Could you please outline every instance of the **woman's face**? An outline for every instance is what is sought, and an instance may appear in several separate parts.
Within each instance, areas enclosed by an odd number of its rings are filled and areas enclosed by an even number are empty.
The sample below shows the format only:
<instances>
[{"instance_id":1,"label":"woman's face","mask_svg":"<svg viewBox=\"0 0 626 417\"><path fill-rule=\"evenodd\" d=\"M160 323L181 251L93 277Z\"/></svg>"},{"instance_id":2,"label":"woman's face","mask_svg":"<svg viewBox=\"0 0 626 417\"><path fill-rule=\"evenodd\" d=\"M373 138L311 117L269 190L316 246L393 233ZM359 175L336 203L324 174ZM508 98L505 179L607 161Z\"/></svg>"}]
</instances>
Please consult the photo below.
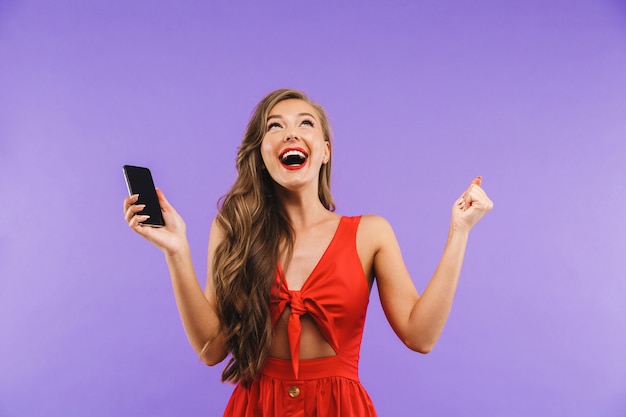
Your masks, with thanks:
<instances>
[{"instance_id":1,"label":"woman's face","mask_svg":"<svg viewBox=\"0 0 626 417\"><path fill-rule=\"evenodd\" d=\"M325 140L319 116L315 109L305 101L297 99L287 99L278 103L270 110L265 128L265 133L261 146L261 154L266 168L275 182L285 188L294 191L301 190L307 187L313 187L317 196L318 181L320 168L330 157L330 144Z\"/></svg>"}]
</instances>

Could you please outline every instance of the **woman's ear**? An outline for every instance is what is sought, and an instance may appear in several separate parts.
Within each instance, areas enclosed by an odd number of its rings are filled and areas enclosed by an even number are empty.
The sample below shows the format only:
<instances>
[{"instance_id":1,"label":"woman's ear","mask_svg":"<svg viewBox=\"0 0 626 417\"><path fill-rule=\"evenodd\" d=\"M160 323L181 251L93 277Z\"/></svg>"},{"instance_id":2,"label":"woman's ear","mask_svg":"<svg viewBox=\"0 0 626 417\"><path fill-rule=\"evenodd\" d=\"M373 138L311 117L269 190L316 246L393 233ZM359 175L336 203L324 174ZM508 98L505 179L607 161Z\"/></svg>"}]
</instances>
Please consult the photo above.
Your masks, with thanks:
<instances>
[{"instance_id":1,"label":"woman's ear","mask_svg":"<svg viewBox=\"0 0 626 417\"><path fill-rule=\"evenodd\" d=\"M325 164L329 161L330 157L330 144L327 140L325 143L326 147L324 153L323 159L323 163Z\"/></svg>"}]
</instances>

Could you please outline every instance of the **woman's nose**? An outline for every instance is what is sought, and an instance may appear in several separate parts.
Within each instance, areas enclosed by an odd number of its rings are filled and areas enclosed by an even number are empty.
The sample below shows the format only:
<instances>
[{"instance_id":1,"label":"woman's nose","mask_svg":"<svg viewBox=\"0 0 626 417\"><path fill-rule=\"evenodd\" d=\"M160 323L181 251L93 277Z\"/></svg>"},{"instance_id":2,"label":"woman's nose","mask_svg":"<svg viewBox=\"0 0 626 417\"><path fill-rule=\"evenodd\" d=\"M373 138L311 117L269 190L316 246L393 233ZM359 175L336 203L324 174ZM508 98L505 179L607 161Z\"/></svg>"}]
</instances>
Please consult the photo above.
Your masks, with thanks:
<instances>
[{"instance_id":1,"label":"woman's nose","mask_svg":"<svg viewBox=\"0 0 626 417\"><path fill-rule=\"evenodd\" d=\"M285 142L290 141L298 140L299 139L297 134L293 131L289 131L285 136L284 140Z\"/></svg>"}]
</instances>

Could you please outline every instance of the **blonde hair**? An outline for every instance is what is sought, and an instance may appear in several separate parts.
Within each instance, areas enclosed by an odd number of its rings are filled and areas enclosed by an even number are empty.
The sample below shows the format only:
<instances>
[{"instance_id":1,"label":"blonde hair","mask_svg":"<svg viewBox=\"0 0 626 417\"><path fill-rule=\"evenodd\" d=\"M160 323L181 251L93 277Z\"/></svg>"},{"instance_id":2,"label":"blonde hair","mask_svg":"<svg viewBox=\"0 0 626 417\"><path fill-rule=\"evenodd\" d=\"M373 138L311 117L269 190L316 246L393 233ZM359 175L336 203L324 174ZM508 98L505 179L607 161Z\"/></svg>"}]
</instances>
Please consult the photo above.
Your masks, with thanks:
<instances>
[{"instance_id":1,"label":"blonde hair","mask_svg":"<svg viewBox=\"0 0 626 417\"><path fill-rule=\"evenodd\" d=\"M270 314L270 292L276 276L278 262L282 249L288 262L293 253L294 232L286 215L276 196L274 184L263 164L260 148L266 129L267 118L273 107L283 100L298 99L309 103L318 113L323 134L330 147L331 133L327 116L322 107L308 99L304 92L288 89L281 89L272 92L260 101L253 112L237 154L236 165L238 173L235 183L226 195L222 197L217 222L224 232L224 239L217 248L211 265L216 289L218 313L220 317L226 348L232 356L222 374L222 381L241 382L245 387L256 378L268 354L272 339L272 326ZM331 161L329 161L320 168L318 194L322 205L333 212L335 207L330 190Z\"/></svg>"}]
</instances>

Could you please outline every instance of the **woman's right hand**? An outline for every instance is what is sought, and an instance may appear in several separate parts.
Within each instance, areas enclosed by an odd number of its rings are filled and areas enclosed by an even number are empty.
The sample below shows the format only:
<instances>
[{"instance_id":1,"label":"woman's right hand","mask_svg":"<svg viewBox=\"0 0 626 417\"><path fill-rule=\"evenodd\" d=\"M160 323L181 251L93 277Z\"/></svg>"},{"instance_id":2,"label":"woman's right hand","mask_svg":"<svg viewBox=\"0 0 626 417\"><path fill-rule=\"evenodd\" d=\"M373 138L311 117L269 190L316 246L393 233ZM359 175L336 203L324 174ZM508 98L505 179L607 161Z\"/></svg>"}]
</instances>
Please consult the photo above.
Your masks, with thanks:
<instances>
[{"instance_id":1,"label":"woman's right hand","mask_svg":"<svg viewBox=\"0 0 626 417\"><path fill-rule=\"evenodd\" d=\"M173 207L169 203L160 189L156 189L162 211L165 227L155 227L139 224L147 219L148 216L137 214L143 210L144 205L135 205L138 198L137 194L124 198L124 211L125 219L131 229L152 243L167 255L173 255L182 250L187 249L186 226L183 220Z\"/></svg>"}]
</instances>

